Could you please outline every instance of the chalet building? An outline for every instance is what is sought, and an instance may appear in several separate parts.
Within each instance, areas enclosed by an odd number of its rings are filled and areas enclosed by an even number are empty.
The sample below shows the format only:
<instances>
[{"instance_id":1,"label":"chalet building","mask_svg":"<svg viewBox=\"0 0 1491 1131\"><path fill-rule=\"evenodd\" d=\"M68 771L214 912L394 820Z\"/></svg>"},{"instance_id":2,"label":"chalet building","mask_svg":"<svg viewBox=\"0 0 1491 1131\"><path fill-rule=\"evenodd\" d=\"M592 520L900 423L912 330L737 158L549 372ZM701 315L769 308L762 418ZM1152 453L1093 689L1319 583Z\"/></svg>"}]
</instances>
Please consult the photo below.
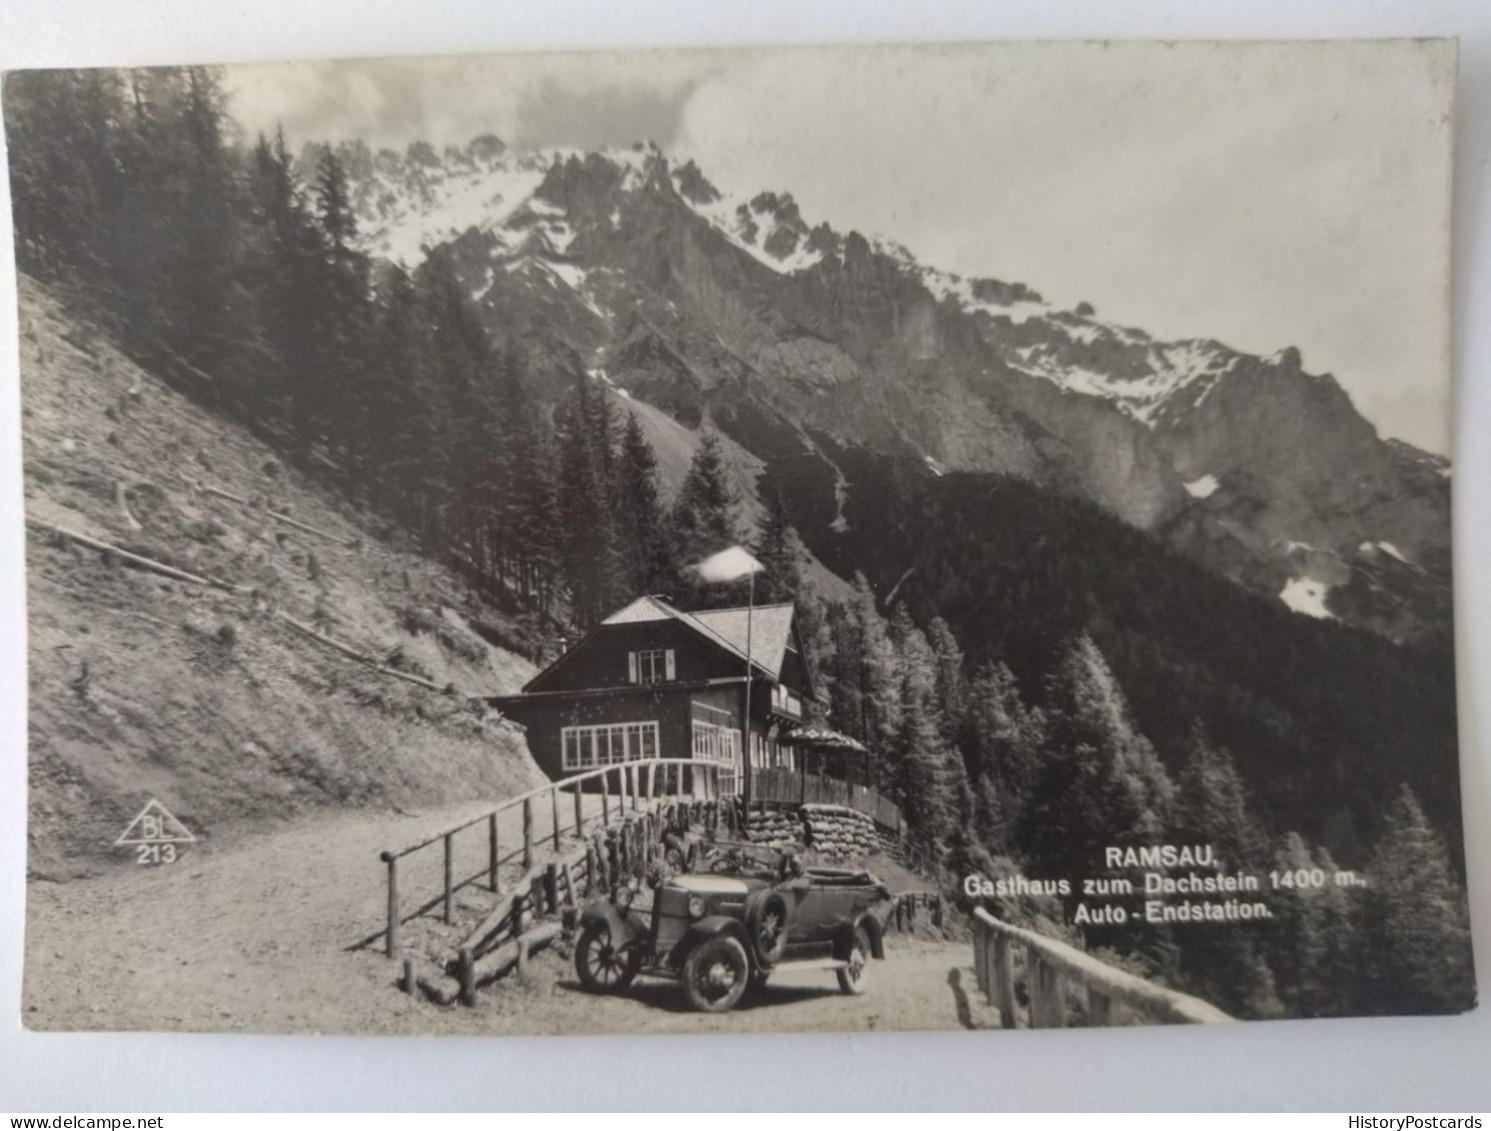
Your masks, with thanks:
<instances>
[{"instance_id":1,"label":"chalet building","mask_svg":"<svg viewBox=\"0 0 1491 1131\"><path fill-rule=\"evenodd\" d=\"M554 780L613 763L643 757L708 759L722 764L721 787L728 792L736 790L742 765L742 722L746 707L747 609L742 607L687 613L651 596L641 597L612 615L526 684L519 695L493 697L488 702L526 728L529 751L542 769ZM804 703L815 696L791 604L756 606L750 613L751 690L749 735L754 766L796 768L796 751L777 740L804 719Z\"/></svg>"}]
</instances>

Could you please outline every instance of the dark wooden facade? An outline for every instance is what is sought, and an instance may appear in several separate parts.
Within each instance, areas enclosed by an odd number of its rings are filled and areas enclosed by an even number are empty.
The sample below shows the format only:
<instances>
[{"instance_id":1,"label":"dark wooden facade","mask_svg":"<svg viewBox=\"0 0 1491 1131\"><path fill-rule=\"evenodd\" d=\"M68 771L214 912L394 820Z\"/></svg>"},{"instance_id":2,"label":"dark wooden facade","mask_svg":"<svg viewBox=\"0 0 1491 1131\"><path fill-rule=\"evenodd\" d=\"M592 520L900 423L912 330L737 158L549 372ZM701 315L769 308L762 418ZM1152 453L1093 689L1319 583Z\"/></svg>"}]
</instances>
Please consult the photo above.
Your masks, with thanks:
<instances>
[{"instance_id":1,"label":"dark wooden facade","mask_svg":"<svg viewBox=\"0 0 1491 1131\"><path fill-rule=\"evenodd\" d=\"M546 774L556 780L607 764L641 757L708 758L722 762L726 789L736 781L743 761L746 670L743 631L746 610L722 610L690 615L648 596L614 614L526 684L521 694L491 698L490 703L525 727L529 751ZM750 736L755 765L796 767L796 752L775 742L784 730L800 722L814 689L790 605L757 607L752 613Z\"/></svg>"}]
</instances>

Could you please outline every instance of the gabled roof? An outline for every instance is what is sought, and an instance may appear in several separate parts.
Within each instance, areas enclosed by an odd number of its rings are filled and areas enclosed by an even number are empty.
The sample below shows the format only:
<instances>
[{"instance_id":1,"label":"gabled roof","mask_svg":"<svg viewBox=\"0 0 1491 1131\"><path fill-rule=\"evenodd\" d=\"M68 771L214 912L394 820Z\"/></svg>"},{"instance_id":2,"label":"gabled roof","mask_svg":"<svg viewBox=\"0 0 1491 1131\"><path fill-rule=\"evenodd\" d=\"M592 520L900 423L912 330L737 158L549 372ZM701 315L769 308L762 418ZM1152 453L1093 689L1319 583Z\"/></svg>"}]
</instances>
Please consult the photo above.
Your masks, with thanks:
<instances>
[{"instance_id":1,"label":"gabled roof","mask_svg":"<svg viewBox=\"0 0 1491 1131\"><path fill-rule=\"evenodd\" d=\"M657 597L644 595L602 621L603 626L673 619L679 621L744 660L747 654L747 627L748 609L744 607L710 610L688 613L674 608ZM749 611L750 626L750 657L753 665L775 680L779 680L792 634L795 606L790 603L753 606Z\"/></svg>"}]
</instances>

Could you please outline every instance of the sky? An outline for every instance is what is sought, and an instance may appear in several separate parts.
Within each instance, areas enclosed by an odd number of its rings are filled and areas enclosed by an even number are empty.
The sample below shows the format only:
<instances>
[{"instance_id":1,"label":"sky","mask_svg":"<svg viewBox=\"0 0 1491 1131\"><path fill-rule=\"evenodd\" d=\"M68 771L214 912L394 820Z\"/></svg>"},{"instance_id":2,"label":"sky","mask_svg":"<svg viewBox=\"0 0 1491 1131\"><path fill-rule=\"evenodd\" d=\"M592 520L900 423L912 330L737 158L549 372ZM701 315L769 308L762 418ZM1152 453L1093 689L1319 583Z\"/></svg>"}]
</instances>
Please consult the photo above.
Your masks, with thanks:
<instances>
[{"instance_id":1,"label":"sky","mask_svg":"<svg viewBox=\"0 0 1491 1131\"><path fill-rule=\"evenodd\" d=\"M1295 345L1309 371L1333 373L1380 432L1449 454L1450 148L1454 53L1442 40L1272 43L1048 43L522 55L243 66L226 70L234 112L249 134L283 125L291 141L350 138L401 148L417 138L442 146L492 132L518 148L623 146L648 138L676 157L692 157L715 184L729 192L790 191L807 221L894 238L925 263L960 274L1024 282L1063 308L1090 301L1100 317L1166 338L1213 338L1260 355Z\"/></svg>"}]
</instances>

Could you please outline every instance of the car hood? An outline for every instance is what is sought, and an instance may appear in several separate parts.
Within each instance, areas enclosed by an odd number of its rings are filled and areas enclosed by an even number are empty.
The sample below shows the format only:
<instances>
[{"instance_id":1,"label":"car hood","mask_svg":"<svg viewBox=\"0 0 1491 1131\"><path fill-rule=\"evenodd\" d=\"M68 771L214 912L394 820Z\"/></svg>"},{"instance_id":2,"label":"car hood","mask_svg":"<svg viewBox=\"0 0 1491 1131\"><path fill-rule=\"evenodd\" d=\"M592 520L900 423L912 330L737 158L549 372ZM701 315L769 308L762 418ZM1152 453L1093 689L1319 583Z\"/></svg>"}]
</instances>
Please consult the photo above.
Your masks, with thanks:
<instances>
[{"instance_id":1,"label":"car hood","mask_svg":"<svg viewBox=\"0 0 1491 1131\"><path fill-rule=\"evenodd\" d=\"M706 895L712 894L727 895L731 894L744 895L767 885L762 880L722 875L682 875L669 878L666 886L693 894Z\"/></svg>"}]
</instances>

